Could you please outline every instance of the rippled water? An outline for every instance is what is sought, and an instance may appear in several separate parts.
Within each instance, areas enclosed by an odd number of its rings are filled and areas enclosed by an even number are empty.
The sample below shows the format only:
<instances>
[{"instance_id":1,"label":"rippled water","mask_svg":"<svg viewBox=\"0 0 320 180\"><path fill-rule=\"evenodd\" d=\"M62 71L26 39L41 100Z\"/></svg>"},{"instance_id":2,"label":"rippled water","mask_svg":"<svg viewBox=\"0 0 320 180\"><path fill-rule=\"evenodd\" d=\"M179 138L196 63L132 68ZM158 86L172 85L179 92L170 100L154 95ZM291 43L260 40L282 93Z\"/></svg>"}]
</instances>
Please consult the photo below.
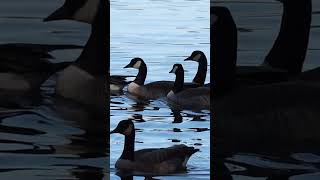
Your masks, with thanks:
<instances>
[{"instance_id":1,"label":"rippled water","mask_svg":"<svg viewBox=\"0 0 320 180\"><path fill-rule=\"evenodd\" d=\"M175 76L168 73L171 69L173 64L178 63L182 63L186 70L185 79L190 82L193 78L197 69L197 63L191 62L184 62L183 59L188 56L195 50L202 50L206 55L208 59L210 58L209 35L209 0L174 0L158 1L152 0L130 1L118 0L116 1L111 1L111 64L110 68L111 74L122 75L136 75L138 71L130 69L123 69L124 66L128 64L133 57L140 57L144 59L148 67L147 83L159 80L174 80ZM200 151L192 156L188 163L188 168L187 172L164 177L155 177L159 179L209 179L210 171L210 156L209 152L210 148L210 113L206 111L199 112L185 111L178 113L173 113L166 103L165 99L148 102L138 102L129 98L126 94L111 97L111 116L110 127L114 129L120 120L129 119L133 119L137 128L136 141L136 149L159 147L167 147L179 143L181 143L201 149ZM110 156L111 179L120 179L116 174L114 166L115 162L122 152L124 137L120 135L111 135ZM210 68L209 66L206 81L210 82L210 77L209 72ZM138 176L133 179L144 179L144 177Z\"/></svg>"},{"instance_id":2,"label":"rippled water","mask_svg":"<svg viewBox=\"0 0 320 180\"><path fill-rule=\"evenodd\" d=\"M41 179L89 179L102 179L106 171L108 161L106 157L106 131L104 122L102 121L101 112L94 112L78 105L53 97L55 75L41 87L41 97L39 101L30 103L29 98L24 101L21 99L19 103L23 105L24 110L8 109L3 109L7 104L0 103L0 179L28 179L32 180ZM31 0L27 1L15 0L1 0L0 5L0 43L31 43L54 44L69 44L84 45L88 38L90 31L90 26L83 24L68 21L45 23L41 20L58 7L62 5L63 1L59 0ZM54 57L53 61L73 61L79 54L80 50L70 50L66 51L58 51L53 53ZM8 113L8 111L18 111L18 113Z\"/></svg>"},{"instance_id":3,"label":"rippled water","mask_svg":"<svg viewBox=\"0 0 320 180\"><path fill-rule=\"evenodd\" d=\"M279 2L270 0L235 0L215 1L211 0L211 5L227 6L230 9L237 25L239 29L238 33L239 37L238 56L238 60L239 64L246 65L260 64L272 46L279 30L281 19L282 7ZM290 178L290 180L311 180L320 178L319 160L320 154L303 152L299 152L280 156L268 154L234 154L234 156L228 159L228 167L233 172L235 180L245 180L249 179L255 180L266 179L267 176L271 174L276 175L284 175L293 174ZM320 66L319 56L320 52L319 45L320 31L319 27L320 19L319 13L320 9L320 1L313 0L313 15L309 46L307 57L305 62L304 69L308 69ZM284 176L278 179L287 179L289 178ZM302 174L300 175L293 175L295 174Z\"/></svg>"}]
</instances>

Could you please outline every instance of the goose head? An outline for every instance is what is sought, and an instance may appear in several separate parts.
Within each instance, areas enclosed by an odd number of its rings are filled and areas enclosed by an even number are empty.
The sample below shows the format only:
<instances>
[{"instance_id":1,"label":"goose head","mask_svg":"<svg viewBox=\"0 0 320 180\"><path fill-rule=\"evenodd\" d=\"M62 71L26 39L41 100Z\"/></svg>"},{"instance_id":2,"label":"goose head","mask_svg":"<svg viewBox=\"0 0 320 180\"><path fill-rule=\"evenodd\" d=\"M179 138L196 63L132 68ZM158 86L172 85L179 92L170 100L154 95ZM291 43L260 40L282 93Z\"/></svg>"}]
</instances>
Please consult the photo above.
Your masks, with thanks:
<instances>
[{"instance_id":1,"label":"goose head","mask_svg":"<svg viewBox=\"0 0 320 180\"><path fill-rule=\"evenodd\" d=\"M173 93L177 93L183 90L184 78L184 70L182 65L180 64L174 64L170 72L168 73L174 73L176 76L175 83L174 81L174 86L172 90Z\"/></svg>"},{"instance_id":2,"label":"goose head","mask_svg":"<svg viewBox=\"0 0 320 180\"><path fill-rule=\"evenodd\" d=\"M134 123L130 120L124 120L120 121L115 129L110 132L110 134L118 133L123 135L125 136L129 136L134 133Z\"/></svg>"},{"instance_id":3,"label":"goose head","mask_svg":"<svg viewBox=\"0 0 320 180\"><path fill-rule=\"evenodd\" d=\"M169 73L179 74L177 73L182 72L184 71L184 70L182 65L180 64L174 64L173 67Z\"/></svg>"},{"instance_id":4,"label":"goose head","mask_svg":"<svg viewBox=\"0 0 320 180\"><path fill-rule=\"evenodd\" d=\"M140 69L140 67L145 66L145 62L140 58L133 58L128 65L127 65L123 68L129 68Z\"/></svg>"},{"instance_id":5,"label":"goose head","mask_svg":"<svg viewBox=\"0 0 320 180\"><path fill-rule=\"evenodd\" d=\"M199 62L201 60L206 58L204 53L202 51L196 50L197 51L193 51L193 52L189 57L184 60L185 61L192 61Z\"/></svg>"},{"instance_id":6,"label":"goose head","mask_svg":"<svg viewBox=\"0 0 320 180\"><path fill-rule=\"evenodd\" d=\"M65 0L65 2L62 6L47 17L43 20L46 22L46 21L65 20L70 19L68 20L73 20L83 22L90 24L94 22L95 17L98 12L100 0Z\"/></svg>"},{"instance_id":7,"label":"goose head","mask_svg":"<svg viewBox=\"0 0 320 180\"><path fill-rule=\"evenodd\" d=\"M205 81L206 77L207 69L207 59L205 55L202 51L196 50L197 51L193 51L191 55L183 61L194 61L198 63L199 63L198 69L196 74L192 82L196 84L203 85Z\"/></svg>"}]
</instances>

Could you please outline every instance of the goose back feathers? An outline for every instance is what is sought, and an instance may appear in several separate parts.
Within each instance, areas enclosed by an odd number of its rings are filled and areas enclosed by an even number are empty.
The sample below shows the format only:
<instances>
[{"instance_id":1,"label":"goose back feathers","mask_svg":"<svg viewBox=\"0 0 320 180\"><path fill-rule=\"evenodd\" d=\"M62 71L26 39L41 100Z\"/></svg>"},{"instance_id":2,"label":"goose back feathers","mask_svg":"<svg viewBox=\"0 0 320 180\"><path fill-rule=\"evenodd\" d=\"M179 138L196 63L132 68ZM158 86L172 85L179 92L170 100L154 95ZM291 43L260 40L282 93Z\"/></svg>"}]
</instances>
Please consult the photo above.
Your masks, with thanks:
<instances>
[{"instance_id":1,"label":"goose back feathers","mask_svg":"<svg viewBox=\"0 0 320 180\"><path fill-rule=\"evenodd\" d=\"M118 125L111 133L119 133L125 136L124 149L121 156L117 161L115 165L117 169L129 171L136 171L152 173L159 174L165 174L177 172L186 169L187 162L192 155L199 150L182 144L173 146L166 148L158 148L142 149L134 152L134 147L135 131L133 122L130 120L124 120L120 121Z\"/></svg>"}]
</instances>

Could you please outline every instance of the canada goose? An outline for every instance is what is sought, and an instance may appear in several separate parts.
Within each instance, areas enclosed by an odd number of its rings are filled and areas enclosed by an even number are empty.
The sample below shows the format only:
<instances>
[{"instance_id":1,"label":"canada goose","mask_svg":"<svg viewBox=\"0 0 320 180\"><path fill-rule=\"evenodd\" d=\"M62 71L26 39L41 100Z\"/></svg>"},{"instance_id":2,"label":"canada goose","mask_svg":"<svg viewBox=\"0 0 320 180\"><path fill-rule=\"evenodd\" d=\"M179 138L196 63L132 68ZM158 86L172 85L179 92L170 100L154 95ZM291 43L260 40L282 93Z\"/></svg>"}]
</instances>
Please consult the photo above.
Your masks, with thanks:
<instances>
[{"instance_id":1,"label":"canada goose","mask_svg":"<svg viewBox=\"0 0 320 180\"><path fill-rule=\"evenodd\" d=\"M139 70L139 71L136 77L128 86L128 92L134 95L143 99L157 99L161 97L165 97L172 88L173 88L174 82L170 81L158 81L145 84L145 80L147 75L147 66L144 61L140 58L133 58L128 65L127 65L123 68L134 68Z\"/></svg>"},{"instance_id":2,"label":"canada goose","mask_svg":"<svg viewBox=\"0 0 320 180\"><path fill-rule=\"evenodd\" d=\"M272 48L266 57L262 66L235 66L237 59L237 29L230 12L226 7L211 7L212 16L215 16L211 30L211 41L214 45L212 50L213 66L213 81L215 85L215 94L222 94L233 88L235 86L242 86L253 85L286 81L296 77L301 71L305 57L308 43L311 20L311 9L312 5L311 0L305 1L283 1L283 13L280 31L276 40Z\"/></svg>"},{"instance_id":3,"label":"canada goose","mask_svg":"<svg viewBox=\"0 0 320 180\"><path fill-rule=\"evenodd\" d=\"M113 91L121 91L124 87L125 86L129 84L131 82L127 82L126 79L128 76L112 75L110 77L110 90Z\"/></svg>"},{"instance_id":4,"label":"canada goose","mask_svg":"<svg viewBox=\"0 0 320 180\"><path fill-rule=\"evenodd\" d=\"M319 144L320 138L317 127L320 125L318 120L320 115L318 110L320 97L319 94L320 86L311 82L305 81L298 80L292 81L261 85L257 86L250 86L231 92L222 99L215 98L214 107L216 122L216 129L215 133L217 151L221 153L230 152L276 152L280 153L301 151L306 152L318 151L320 149ZM306 4L311 5L311 1L299 1L303 10ZM230 69L235 69L235 63L229 65ZM289 0L287 3L294 2ZM295 18L290 21L295 21ZM217 38L217 35L212 36Z\"/></svg>"},{"instance_id":5,"label":"canada goose","mask_svg":"<svg viewBox=\"0 0 320 180\"><path fill-rule=\"evenodd\" d=\"M105 1L95 0L80 1L70 0L66 0L63 6L43 20L48 21L65 19L69 19L89 23L91 24L91 34L80 56L69 66L63 70L57 79L56 88L56 94L65 98L70 99L79 103L87 105L93 105L104 106L106 99L106 88L109 90L106 86L106 74L108 65L108 61L103 58L105 43L103 40L108 31L104 22L102 27L100 23L106 21L106 14L107 9Z\"/></svg>"},{"instance_id":6,"label":"canada goose","mask_svg":"<svg viewBox=\"0 0 320 180\"><path fill-rule=\"evenodd\" d=\"M93 24L98 13L98 8L100 1L101 0L80 0L82 1L76 0L65 0L65 2L62 6L47 17L43 20L46 21L65 20L67 19L72 20L76 20L80 22L88 23L89 24ZM106 4L107 2L108 1L104 2L101 1L101 3Z\"/></svg>"},{"instance_id":7,"label":"canada goose","mask_svg":"<svg viewBox=\"0 0 320 180\"><path fill-rule=\"evenodd\" d=\"M168 101L172 102L177 105L182 106L186 108L199 109L206 108L204 109L209 109L210 107L210 88L206 87L202 87L183 89L184 79L184 70L181 64L174 64L172 69L169 73L174 73L176 74L176 78L174 83L174 87L172 89L167 95L167 97Z\"/></svg>"},{"instance_id":8,"label":"canada goose","mask_svg":"<svg viewBox=\"0 0 320 180\"><path fill-rule=\"evenodd\" d=\"M64 49L76 49L81 48L81 46L69 45L52 45L30 44L26 44L20 43L17 44L4 44L0 45L0 91L10 91L9 95L10 94L18 94L22 95L32 91L39 91L42 83L46 80L54 73L67 67L71 63L69 62L53 63L48 60L54 58L48 53L55 50Z\"/></svg>"},{"instance_id":9,"label":"canada goose","mask_svg":"<svg viewBox=\"0 0 320 180\"><path fill-rule=\"evenodd\" d=\"M163 174L174 173L180 171L185 170L187 162L192 155L199 150L193 147L189 147L183 144L176 145L166 148L162 148L142 149L134 152L135 130L134 123L130 120L121 120L117 126L110 134L115 133L119 133L125 136L125 140L124 147L122 154L115 164L115 167L120 170L129 171L135 171L152 173L159 174Z\"/></svg>"},{"instance_id":10,"label":"canada goose","mask_svg":"<svg viewBox=\"0 0 320 180\"><path fill-rule=\"evenodd\" d=\"M204 86L205 78L206 80L207 66L207 59L205 55L202 51L196 50L197 51L193 51L191 55L187 58L186 57L185 61L194 61L199 63L198 69L196 74L193 80L192 79L192 83L199 84L200 86ZM209 86L209 83L205 85L208 86ZM185 82L184 84L186 84Z\"/></svg>"},{"instance_id":11,"label":"canada goose","mask_svg":"<svg viewBox=\"0 0 320 180\"><path fill-rule=\"evenodd\" d=\"M320 115L318 111L320 97L318 92L320 86L311 82L305 81L297 80L292 81L246 87L230 93L222 99L215 99L214 106L216 122L216 140L223 142L216 145L220 152L232 151L237 152L242 151L251 152L264 151L262 152L287 151L291 152L303 150L303 152L316 150L320 149L318 146L320 139L318 131L319 122L318 120ZM285 17L291 23L292 27L289 31L295 31L293 24L299 22L305 25L302 27L297 27L299 33L293 34L289 32L290 37L284 39L292 39L286 43L280 36L278 43L282 44L279 48L290 42L288 47L297 46L302 47L296 52L300 52L299 63L296 58L291 58L295 61L289 62L298 65L304 60L303 52L306 46L309 29L311 0L305 1L284 1L284 8L287 8ZM223 70L233 70L237 67L234 62L224 67L220 65L220 75L222 83ZM221 24L222 16L217 15L218 19L216 25L216 33L222 32L218 25L219 19ZM298 67L290 64L289 74L297 72ZM299 38L302 43L293 42L298 34L302 34ZM296 47L292 47L293 52L289 53L294 56ZM219 10L229 13L226 8ZM282 28L288 28L286 24L282 24ZM294 14L300 12L296 15L292 15L289 19L289 13ZM288 55L289 49L282 52ZM216 42L221 44L222 39ZM232 16L224 16L230 19ZM216 34L210 37L217 37ZM293 18L300 15L302 17ZM295 7L298 11L294 11Z\"/></svg>"}]
</instances>

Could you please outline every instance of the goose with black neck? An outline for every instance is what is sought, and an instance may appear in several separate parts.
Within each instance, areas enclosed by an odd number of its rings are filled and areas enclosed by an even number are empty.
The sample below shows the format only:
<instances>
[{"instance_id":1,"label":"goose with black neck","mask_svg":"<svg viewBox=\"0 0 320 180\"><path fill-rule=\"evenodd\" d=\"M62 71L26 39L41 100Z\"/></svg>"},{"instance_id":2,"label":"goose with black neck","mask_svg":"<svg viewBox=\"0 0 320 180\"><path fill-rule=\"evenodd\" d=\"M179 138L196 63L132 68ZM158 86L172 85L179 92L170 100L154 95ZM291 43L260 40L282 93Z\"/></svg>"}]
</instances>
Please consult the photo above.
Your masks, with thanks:
<instances>
[{"instance_id":1,"label":"goose with black neck","mask_svg":"<svg viewBox=\"0 0 320 180\"><path fill-rule=\"evenodd\" d=\"M192 109L209 109L210 107L210 88L208 87L201 87L184 89L183 87L184 81L184 70L182 65L180 64L174 64L172 69L169 73L174 73L176 76L175 83L174 81L174 86L171 91L167 94L167 98L169 102L174 104L178 106L182 106L183 108Z\"/></svg>"},{"instance_id":2,"label":"goose with black neck","mask_svg":"<svg viewBox=\"0 0 320 180\"><path fill-rule=\"evenodd\" d=\"M128 86L128 92L133 95L137 96L138 98L145 99L157 99L163 97L165 97L167 93L171 90L173 86L173 82L171 81L157 81L146 84L145 83L146 78L147 74L147 66L143 59L139 58L133 58L128 65L127 65L123 68L131 68L138 69L138 73L136 77Z\"/></svg>"},{"instance_id":3,"label":"goose with black neck","mask_svg":"<svg viewBox=\"0 0 320 180\"><path fill-rule=\"evenodd\" d=\"M125 138L124 148L120 157L116 162L115 167L119 170L126 171L141 172L157 174L167 174L174 173L186 170L186 166L187 162L191 156L200 150L193 147L189 147L183 144L175 145L165 148L158 148L142 149L135 152L135 128L134 123L130 120L123 120L118 123L116 128L110 134L116 133L123 134Z\"/></svg>"},{"instance_id":4,"label":"goose with black neck","mask_svg":"<svg viewBox=\"0 0 320 180\"><path fill-rule=\"evenodd\" d=\"M285 0L283 3L283 13L280 31L274 44L261 66L236 66L237 60L237 28L230 12L226 7L211 7L211 14L213 21L211 24L211 41L213 44L212 48L213 70L213 77L215 96L221 96L236 87L243 87L257 85L267 84L286 81L299 78L301 72L307 49L311 22L312 4L311 0L303 1L289 1Z\"/></svg>"},{"instance_id":5,"label":"goose with black neck","mask_svg":"<svg viewBox=\"0 0 320 180\"><path fill-rule=\"evenodd\" d=\"M79 21L86 22L91 24L91 34L81 54L72 64L62 71L57 80L56 87L56 94L63 97L80 103L86 105L98 105L100 106L105 104L106 93L105 89L107 76L107 60L103 58L105 43L103 40L105 36L106 30L105 26L100 24L106 22L106 3L100 0L82 1L66 0L63 6L45 19L45 21L67 19L71 19Z\"/></svg>"},{"instance_id":6,"label":"goose with black neck","mask_svg":"<svg viewBox=\"0 0 320 180\"><path fill-rule=\"evenodd\" d=\"M207 63L208 65L207 59L205 55L202 51L196 50L197 51L193 51L191 55L187 58L186 57L185 61L194 61L199 63L196 75L195 76L192 81L192 83L187 83L189 82L184 83L184 87L185 86L189 84L191 84L189 85L195 84L194 87L197 87L197 85L202 86L210 86L210 83L204 84L205 82L207 70Z\"/></svg>"},{"instance_id":7,"label":"goose with black neck","mask_svg":"<svg viewBox=\"0 0 320 180\"><path fill-rule=\"evenodd\" d=\"M99 10L98 5L100 1L101 0L66 0L62 7L59 8L46 18L45 17L44 21L67 20L66 19L74 20L94 25L94 23L97 23L95 19L96 15L97 14ZM129 83L126 79L128 76L111 75L110 78L110 82L109 87L107 86L106 85L107 91L111 90L109 91L115 92L120 91ZM92 50L97 47L94 47L94 40L91 44L93 45L87 45L87 51ZM103 4L108 1L104 1L106 2L102 2ZM96 40L100 40L97 37ZM99 23L104 22L103 20Z\"/></svg>"}]
</instances>

